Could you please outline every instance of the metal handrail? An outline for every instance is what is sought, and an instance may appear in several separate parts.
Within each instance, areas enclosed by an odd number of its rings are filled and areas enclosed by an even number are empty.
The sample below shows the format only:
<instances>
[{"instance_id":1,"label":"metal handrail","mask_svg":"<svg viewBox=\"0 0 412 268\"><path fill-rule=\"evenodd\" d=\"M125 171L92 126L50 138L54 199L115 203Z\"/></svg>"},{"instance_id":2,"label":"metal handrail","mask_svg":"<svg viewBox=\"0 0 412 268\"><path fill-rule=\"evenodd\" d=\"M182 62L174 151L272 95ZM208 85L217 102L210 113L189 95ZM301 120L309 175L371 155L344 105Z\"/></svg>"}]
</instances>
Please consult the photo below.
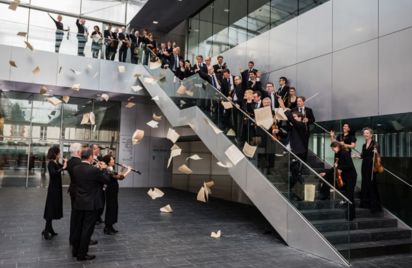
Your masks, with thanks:
<instances>
[{"instance_id":1,"label":"metal handrail","mask_svg":"<svg viewBox=\"0 0 412 268\"><path fill-rule=\"evenodd\" d=\"M388 173L397 179L405 184L411 188L412 188L412 184L408 183L407 181L395 174L391 171L386 168L384 168L384 172L386 172ZM330 133L327 129L315 122L314 123L314 124L326 133ZM361 152L355 148L352 149L352 150L359 154L361 154Z\"/></svg>"},{"instance_id":2,"label":"metal handrail","mask_svg":"<svg viewBox=\"0 0 412 268\"><path fill-rule=\"evenodd\" d=\"M351 205L354 204L337 189L331 184L327 181L318 173L306 163L290 150L284 145L276 139L272 139L272 141L274 141L278 143L283 149L287 151L305 166L319 178L331 188L336 192L347 202ZM240 111L243 114L257 126L263 130L266 134L273 138L274 138L272 134L270 133L264 128L263 128L255 123L257 122L252 118L246 112L239 108L237 104L235 104L232 100L227 97L221 92L215 88L197 74L190 76L190 78L196 78L202 81L202 83L206 83L217 93L223 97L223 98L231 103L233 107ZM184 83L186 81L182 80L180 80ZM150 73L150 68L147 68L149 71Z\"/></svg>"}]
</instances>

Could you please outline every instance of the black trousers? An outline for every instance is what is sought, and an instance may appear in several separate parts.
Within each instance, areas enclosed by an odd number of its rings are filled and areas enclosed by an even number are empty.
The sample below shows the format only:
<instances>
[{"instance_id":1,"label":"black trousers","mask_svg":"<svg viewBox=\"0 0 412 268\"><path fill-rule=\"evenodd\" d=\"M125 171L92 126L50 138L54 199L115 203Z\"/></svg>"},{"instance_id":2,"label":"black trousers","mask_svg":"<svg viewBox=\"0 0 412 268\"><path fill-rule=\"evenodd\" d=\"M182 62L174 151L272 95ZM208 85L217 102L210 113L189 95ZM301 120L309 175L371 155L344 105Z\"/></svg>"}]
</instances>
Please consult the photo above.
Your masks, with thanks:
<instances>
[{"instance_id":1,"label":"black trousers","mask_svg":"<svg viewBox=\"0 0 412 268\"><path fill-rule=\"evenodd\" d=\"M106 205L105 222L106 226L110 226L114 224L118 221L118 196L119 186L117 182L115 183L112 182L107 186L106 191Z\"/></svg>"},{"instance_id":2,"label":"black trousers","mask_svg":"<svg viewBox=\"0 0 412 268\"><path fill-rule=\"evenodd\" d=\"M88 253L88 249L91 237L93 233L97 217L97 211L95 210L90 211L84 210L76 210L76 215L78 216L76 219L73 236L73 243L72 245L73 255L77 255L79 257L84 257Z\"/></svg>"},{"instance_id":3,"label":"black trousers","mask_svg":"<svg viewBox=\"0 0 412 268\"><path fill-rule=\"evenodd\" d=\"M119 62L126 62L126 59L128 47L121 46L119 50Z\"/></svg>"},{"instance_id":4,"label":"black trousers","mask_svg":"<svg viewBox=\"0 0 412 268\"><path fill-rule=\"evenodd\" d=\"M105 190L101 190L101 197L103 202L103 206L102 208L98 210L98 216L97 214L98 218L96 219L101 219L103 214L106 201L106 197Z\"/></svg>"}]
</instances>

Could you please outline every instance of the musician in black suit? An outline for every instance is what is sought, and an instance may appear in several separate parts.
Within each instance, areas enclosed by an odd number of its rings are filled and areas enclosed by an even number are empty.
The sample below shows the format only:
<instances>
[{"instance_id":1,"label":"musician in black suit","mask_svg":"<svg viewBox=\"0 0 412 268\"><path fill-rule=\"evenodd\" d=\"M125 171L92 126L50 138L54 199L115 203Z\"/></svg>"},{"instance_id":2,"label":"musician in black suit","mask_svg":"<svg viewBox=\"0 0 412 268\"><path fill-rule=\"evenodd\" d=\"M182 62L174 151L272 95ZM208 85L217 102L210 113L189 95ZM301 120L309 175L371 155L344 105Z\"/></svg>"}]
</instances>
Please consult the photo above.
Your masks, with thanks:
<instances>
[{"instance_id":1,"label":"musician in black suit","mask_svg":"<svg viewBox=\"0 0 412 268\"><path fill-rule=\"evenodd\" d=\"M178 47L174 47L173 50L172 54L170 58L170 64L169 68L174 72L179 68L179 63L183 58L184 57L180 56L180 48Z\"/></svg>"},{"instance_id":2,"label":"musician in black suit","mask_svg":"<svg viewBox=\"0 0 412 268\"><path fill-rule=\"evenodd\" d=\"M222 73L221 85L222 91L223 92L225 92L225 96L229 96L229 93L234 90L235 85L234 82L234 76L232 76L229 69L224 69Z\"/></svg>"},{"instance_id":3,"label":"musician in black suit","mask_svg":"<svg viewBox=\"0 0 412 268\"><path fill-rule=\"evenodd\" d=\"M258 72L254 71L253 71L249 73L249 80L247 83L247 89L251 89L254 91L258 91L262 93L262 85L260 81L260 75Z\"/></svg>"},{"instance_id":4,"label":"musician in black suit","mask_svg":"<svg viewBox=\"0 0 412 268\"><path fill-rule=\"evenodd\" d=\"M286 77L280 77L279 80L279 87L277 91L276 90L276 95L281 97L283 101L283 102L287 102L286 101L288 97L289 87L287 84L288 84L288 81ZM279 108L280 106L278 101L278 98L275 98L275 108Z\"/></svg>"},{"instance_id":5,"label":"musician in black suit","mask_svg":"<svg viewBox=\"0 0 412 268\"><path fill-rule=\"evenodd\" d=\"M79 164L81 163L81 155L82 145L79 143L73 143L70 147L71 158L68 161L66 170L68 171L70 178L70 183L68 191L70 195L71 201L71 205L70 228L70 232L69 239L70 245L73 245L73 237L75 225L76 221L77 223L78 214L77 216L76 211L74 208L74 204L76 189L76 183L75 178L73 174L73 168Z\"/></svg>"},{"instance_id":6,"label":"musician in black suit","mask_svg":"<svg viewBox=\"0 0 412 268\"><path fill-rule=\"evenodd\" d=\"M89 147L92 149L93 153L93 160L92 164L95 166L98 166L99 162L102 161L102 157L100 153L100 148L98 144L93 144ZM102 208L99 211L97 221L96 219L96 224L100 224L103 223L102 215L103 215L105 204L105 190L103 186L101 189L102 200L103 202Z\"/></svg>"},{"instance_id":7,"label":"musician in black suit","mask_svg":"<svg viewBox=\"0 0 412 268\"><path fill-rule=\"evenodd\" d=\"M249 73L253 72L257 73L258 71L258 70L254 68L254 63L253 61L249 61L248 64L248 69L244 70L241 74L242 79L244 88L247 88L248 83L249 79Z\"/></svg>"},{"instance_id":8,"label":"musician in black suit","mask_svg":"<svg viewBox=\"0 0 412 268\"><path fill-rule=\"evenodd\" d=\"M223 73L227 68L227 64L223 62L224 57L220 55L218 56L217 57L217 64L213 65L214 71L220 82L222 82L223 77Z\"/></svg>"},{"instance_id":9,"label":"musician in black suit","mask_svg":"<svg viewBox=\"0 0 412 268\"><path fill-rule=\"evenodd\" d=\"M203 60L203 56L202 55L198 55L197 57L196 55L196 62L193 66L193 72L199 74L200 77L206 80L207 80L208 73L208 69L206 65Z\"/></svg>"},{"instance_id":10,"label":"musician in black suit","mask_svg":"<svg viewBox=\"0 0 412 268\"><path fill-rule=\"evenodd\" d=\"M297 98L297 107L292 110L292 111L296 111L302 114L303 116L303 120L302 122L306 124L308 130L308 134L306 142L306 147L308 146L310 133L309 132L309 126L315 122L315 117L313 112L311 108L305 106L305 97L301 96L300 96L298 97Z\"/></svg>"},{"instance_id":11,"label":"musician in black suit","mask_svg":"<svg viewBox=\"0 0 412 268\"><path fill-rule=\"evenodd\" d=\"M75 225L75 229L73 237L73 243L72 254L80 261L90 260L96 257L92 255L88 255L88 248L91 236L93 233L99 209L103 208L103 202L101 194L101 190L104 184L108 184L110 180L109 176L105 173L106 165L104 162L99 161L96 166L91 166L94 161L93 156L93 150L89 148L82 150L81 157L82 162L73 168L73 175L76 179L76 187L74 204L74 208L79 216L78 220Z\"/></svg>"}]
</instances>

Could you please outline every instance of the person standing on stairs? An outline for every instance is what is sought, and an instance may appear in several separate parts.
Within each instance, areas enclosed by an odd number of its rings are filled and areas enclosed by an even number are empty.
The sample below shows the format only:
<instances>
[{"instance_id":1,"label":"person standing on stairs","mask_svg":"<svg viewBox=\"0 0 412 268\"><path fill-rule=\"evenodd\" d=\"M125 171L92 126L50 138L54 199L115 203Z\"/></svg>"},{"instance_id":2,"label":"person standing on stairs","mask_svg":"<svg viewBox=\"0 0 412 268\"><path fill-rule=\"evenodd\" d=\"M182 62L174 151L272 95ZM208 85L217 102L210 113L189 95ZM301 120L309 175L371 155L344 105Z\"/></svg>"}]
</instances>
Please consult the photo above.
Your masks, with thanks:
<instances>
[{"instance_id":1,"label":"person standing on stairs","mask_svg":"<svg viewBox=\"0 0 412 268\"><path fill-rule=\"evenodd\" d=\"M338 141L333 141L331 144L331 148L335 154L336 161L333 168L319 174L323 177L326 177L326 180L333 186L334 176L336 173L340 173L343 181L343 186L340 190L349 200L352 204L348 204L348 210L346 214L348 220L351 221L355 218L355 207L354 194L357 178L357 173L351 157L351 153ZM321 199L328 199L330 194L330 187L324 183L323 184L320 190L323 198ZM334 173L334 168L336 170Z\"/></svg>"}]
</instances>

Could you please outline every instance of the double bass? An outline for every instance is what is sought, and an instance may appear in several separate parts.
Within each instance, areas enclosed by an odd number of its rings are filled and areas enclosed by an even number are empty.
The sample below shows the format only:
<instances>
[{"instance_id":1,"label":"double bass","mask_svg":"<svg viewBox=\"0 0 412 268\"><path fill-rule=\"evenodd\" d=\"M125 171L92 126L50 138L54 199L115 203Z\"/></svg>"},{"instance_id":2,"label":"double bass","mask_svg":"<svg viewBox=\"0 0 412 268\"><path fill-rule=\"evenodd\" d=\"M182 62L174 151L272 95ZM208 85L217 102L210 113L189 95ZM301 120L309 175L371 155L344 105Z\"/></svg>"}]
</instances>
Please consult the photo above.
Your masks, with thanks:
<instances>
[{"instance_id":1,"label":"double bass","mask_svg":"<svg viewBox=\"0 0 412 268\"><path fill-rule=\"evenodd\" d=\"M384 168L381 162L381 157L377 149L376 144L374 148L373 165L373 173L382 173L384 172Z\"/></svg>"}]
</instances>

